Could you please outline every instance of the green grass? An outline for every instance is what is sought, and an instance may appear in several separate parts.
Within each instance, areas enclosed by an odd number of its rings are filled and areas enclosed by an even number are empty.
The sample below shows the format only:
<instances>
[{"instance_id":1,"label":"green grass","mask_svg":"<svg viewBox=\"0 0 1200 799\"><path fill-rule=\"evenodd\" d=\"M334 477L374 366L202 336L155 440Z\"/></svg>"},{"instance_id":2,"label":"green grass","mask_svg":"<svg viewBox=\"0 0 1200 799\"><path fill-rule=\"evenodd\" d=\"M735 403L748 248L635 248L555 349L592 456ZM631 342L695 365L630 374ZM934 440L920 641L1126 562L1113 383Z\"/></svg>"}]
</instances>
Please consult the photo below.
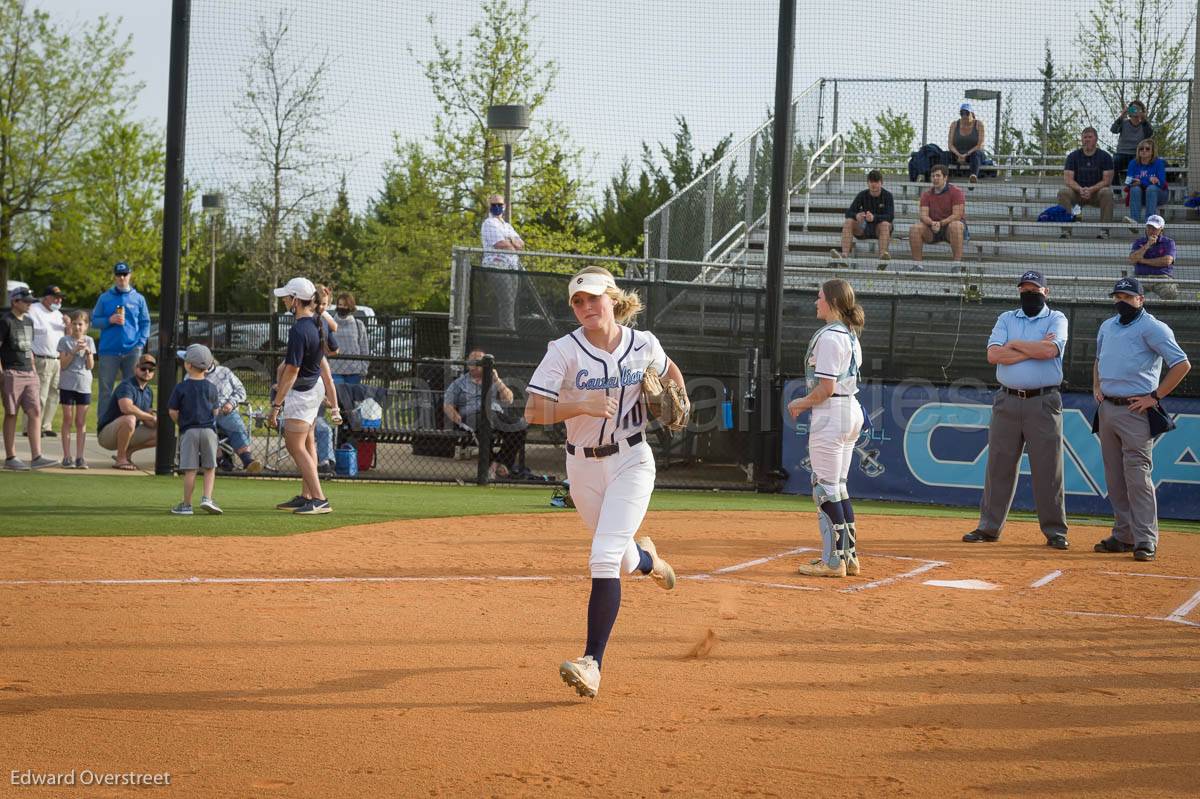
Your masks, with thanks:
<instances>
[{"instance_id":1,"label":"green grass","mask_svg":"<svg viewBox=\"0 0 1200 799\"><path fill-rule=\"evenodd\" d=\"M507 513L566 513L549 506L550 487L424 485L338 481L327 484L327 492L336 510L332 515L305 517L276 511L273 504L291 497L300 486L297 480L218 479L215 494L225 516L170 517L168 510L181 499L181 478L116 475L100 472L88 474L0 473L0 517L5 520L0 536L37 535L106 536L177 535L285 535L388 520ZM808 512L813 504L804 496L751 494L740 492L657 491L650 509L662 511L713 511ZM977 509L881 502L857 502L856 507L861 513L962 519L967 526L977 518ZM1165 530L1200 533L1200 522L1164 521ZM1077 518L1072 523L1107 526L1111 520L1100 518ZM1013 520L1034 520L1030 513L1013 513Z\"/></svg>"}]
</instances>

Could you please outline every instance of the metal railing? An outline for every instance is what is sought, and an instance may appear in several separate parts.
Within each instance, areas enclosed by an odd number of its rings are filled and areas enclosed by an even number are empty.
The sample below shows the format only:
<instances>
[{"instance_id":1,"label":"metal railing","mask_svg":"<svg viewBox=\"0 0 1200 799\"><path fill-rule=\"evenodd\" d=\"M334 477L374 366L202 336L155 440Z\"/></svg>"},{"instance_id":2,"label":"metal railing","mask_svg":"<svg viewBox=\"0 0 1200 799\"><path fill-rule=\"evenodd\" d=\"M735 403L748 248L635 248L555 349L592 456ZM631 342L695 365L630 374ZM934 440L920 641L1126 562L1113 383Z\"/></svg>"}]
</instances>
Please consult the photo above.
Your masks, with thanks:
<instances>
[{"instance_id":1,"label":"metal railing","mask_svg":"<svg viewBox=\"0 0 1200 799\"><path fill-rule=\"evenodd\" d=\"M769 118L730 148L725 155L645 218L643 225L643 255L646 259L704 261L741 226L751 231L765 222L773 158L772 129L773 117ZM822 120L816 118L820 105L821 81L816 81L792 100L791 111L794 120L791 146L794 159L821 138Z\"/></svg>"},{"instance_id":2,"label":"metal railing","mask_svg":"<svg viewBox=\"0 0 1200 799\"><path fill-rule=\"evenodd\" d=\"M809 156L803 186L805 190L804 225L803 229L808 232L809 226L810 208L812 192L835 169L840 169L840 177L841 189L845 189L845 139L842 133L836 133ZM835 155L833 160L815 180L812 175L814 167L824 152L832 147Z\"/></svg>"}]
</instances>

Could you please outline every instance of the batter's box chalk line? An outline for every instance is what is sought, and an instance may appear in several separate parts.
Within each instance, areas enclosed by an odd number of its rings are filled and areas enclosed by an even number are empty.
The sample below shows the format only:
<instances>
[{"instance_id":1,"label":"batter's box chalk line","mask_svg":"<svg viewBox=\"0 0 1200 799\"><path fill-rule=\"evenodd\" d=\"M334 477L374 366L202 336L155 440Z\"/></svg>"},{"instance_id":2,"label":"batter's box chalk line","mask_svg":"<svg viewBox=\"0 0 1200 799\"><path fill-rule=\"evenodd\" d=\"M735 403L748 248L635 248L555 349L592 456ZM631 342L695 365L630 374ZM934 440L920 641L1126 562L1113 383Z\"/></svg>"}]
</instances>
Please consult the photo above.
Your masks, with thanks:
<instances>
[{"instance_id":1,"label":"batter's box chalk line","mask_svg":"<svg viewBox=\"0 0 1200 799\"><path fill-rule=\"evenodd\" d=\"M1048 613L1085 617L1134 619L1172 623L1200 629L1200 621L1194 621L1186 618L1200 606L1200 589L1187 600L1165 616L1072 610L1047 610ZM1134 578L1200 582L1200 577L1156 574L1151 573L1104 571L1102 575ZM1030 586L1037 588L1042 581L1049 582L1045 577ZM1059 572L1054 576L1059 576L1063 572Z\"/></svg>"},{"instance_id":2,"label":"batter's box chalk line","mask_svg":"<svg viewBox=\"0 0 1200 799\"><path fill-rule=\"evenodd\" d=\"M801 554L819 552L815 547L798 547L772 555L756 558L729 566L714 570L713 572L691 576L692 579L716 582L742 584L784 590L807 591L820 591L824 589L810 585L759 581L730 575L783 558ZM905 572L866 583L838 589L841 593L852 593L875 589L917 576L938 567L949 565L948 562L879 553L863 552L863 559L880 558L921 564Z\"/></svg>"}]
</instances>

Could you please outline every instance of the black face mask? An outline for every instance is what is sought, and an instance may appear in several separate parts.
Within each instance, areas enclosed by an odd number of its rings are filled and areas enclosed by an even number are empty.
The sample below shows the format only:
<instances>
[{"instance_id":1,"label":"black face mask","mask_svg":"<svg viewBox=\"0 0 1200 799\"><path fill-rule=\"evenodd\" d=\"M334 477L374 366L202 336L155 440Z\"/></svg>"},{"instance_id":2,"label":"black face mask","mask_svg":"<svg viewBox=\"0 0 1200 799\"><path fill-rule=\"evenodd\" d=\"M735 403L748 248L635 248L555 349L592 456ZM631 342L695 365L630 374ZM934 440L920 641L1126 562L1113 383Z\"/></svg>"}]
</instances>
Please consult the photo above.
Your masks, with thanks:
<instances>
[{"instance_id":1,"label":"black face mask","mask_svg":"<svg viewBox=\"0 0 1200 799\"><path fill-rule=\"evenodd\" d=\"M351 311L347 308L337 308L337 314L344 317L350 315Z\"/></svg>"},{"instance_id":2,"label":"black face mask","mask_svg":"<svg viewBox=\"0 0 1200 799\"><path fill-rule=\"evenodd\" d=\"M1036 316L1041 313L1046 304L1045 297L1041 292L1021 292L1020 299L1022 310L1026 316L1031 318Z\"/></svg>"},{"instance_id":3,"label":"black face mask","mask_svg":"<svg viewBox=\"0 0 1200 799\"><path fill-rule=\"evenodd\" d=\"M1135 306L1125 301L1119 301L1115 303L1115 309L1120 318L1119 321L1121 325L1128 325L1140 315L1143 309Z\"/></svg>"}]
</instances>

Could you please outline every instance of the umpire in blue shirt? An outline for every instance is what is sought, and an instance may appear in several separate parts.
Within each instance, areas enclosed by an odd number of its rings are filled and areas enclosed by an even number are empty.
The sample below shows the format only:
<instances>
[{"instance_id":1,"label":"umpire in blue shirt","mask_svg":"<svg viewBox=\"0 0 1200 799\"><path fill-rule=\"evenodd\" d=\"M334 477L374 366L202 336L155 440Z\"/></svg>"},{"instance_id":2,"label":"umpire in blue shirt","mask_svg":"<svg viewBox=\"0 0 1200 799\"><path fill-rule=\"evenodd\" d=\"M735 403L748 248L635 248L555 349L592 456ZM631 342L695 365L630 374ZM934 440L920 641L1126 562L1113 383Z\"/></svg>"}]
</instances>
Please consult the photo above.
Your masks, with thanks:
<instances>
[{"instance_id":1,"label":"umpire in blue shirt","mask_svg":"<svg viewBox=\"0 0 1200 799\"><path fill-rule=\"evenodd\" d=\"M1147 411L1158 406L1160 400L1174 390L1190 370L1190 361L1177 343L1171 329L1144 309L1143 287L1138 279L1127 277L1117 281L1112 292L1117 315L1102 322L1097 335L1097 355L1094 366L1093 393L1098 405L1098 424L1107 488L1115 519L1111 535L1094 546L1097 552L1130 552L1137 561L1155 561L1158 538L1157 506L1152 474L1152 433ZM1159 382L1164 361L1169 369Z\"/></svg>"},{"instance_id":2,"label":"umpire in blue shirt","mask_svg":"<svg viewBox=\"0 0 1200 799\"><path fill-rule=\"evenodd\" d=\"M1067 316L1045 304L1049 292L1043 273L1030 270L1021 275L1018 286L1021 308L1000 314L988 341L987 360L996 366L996 376L1001 388L995 393L989 431L985 482L977 529L963 536L963 541L971 543L998 541L1015 493L1021 456L1027 441L1035 504L1040 526L1048 545L1061 550L1068 549L1064 488L1062 403L1060 388L1063 378L1063 353L1068 337Z\"/></svg>"}]
</instances>

